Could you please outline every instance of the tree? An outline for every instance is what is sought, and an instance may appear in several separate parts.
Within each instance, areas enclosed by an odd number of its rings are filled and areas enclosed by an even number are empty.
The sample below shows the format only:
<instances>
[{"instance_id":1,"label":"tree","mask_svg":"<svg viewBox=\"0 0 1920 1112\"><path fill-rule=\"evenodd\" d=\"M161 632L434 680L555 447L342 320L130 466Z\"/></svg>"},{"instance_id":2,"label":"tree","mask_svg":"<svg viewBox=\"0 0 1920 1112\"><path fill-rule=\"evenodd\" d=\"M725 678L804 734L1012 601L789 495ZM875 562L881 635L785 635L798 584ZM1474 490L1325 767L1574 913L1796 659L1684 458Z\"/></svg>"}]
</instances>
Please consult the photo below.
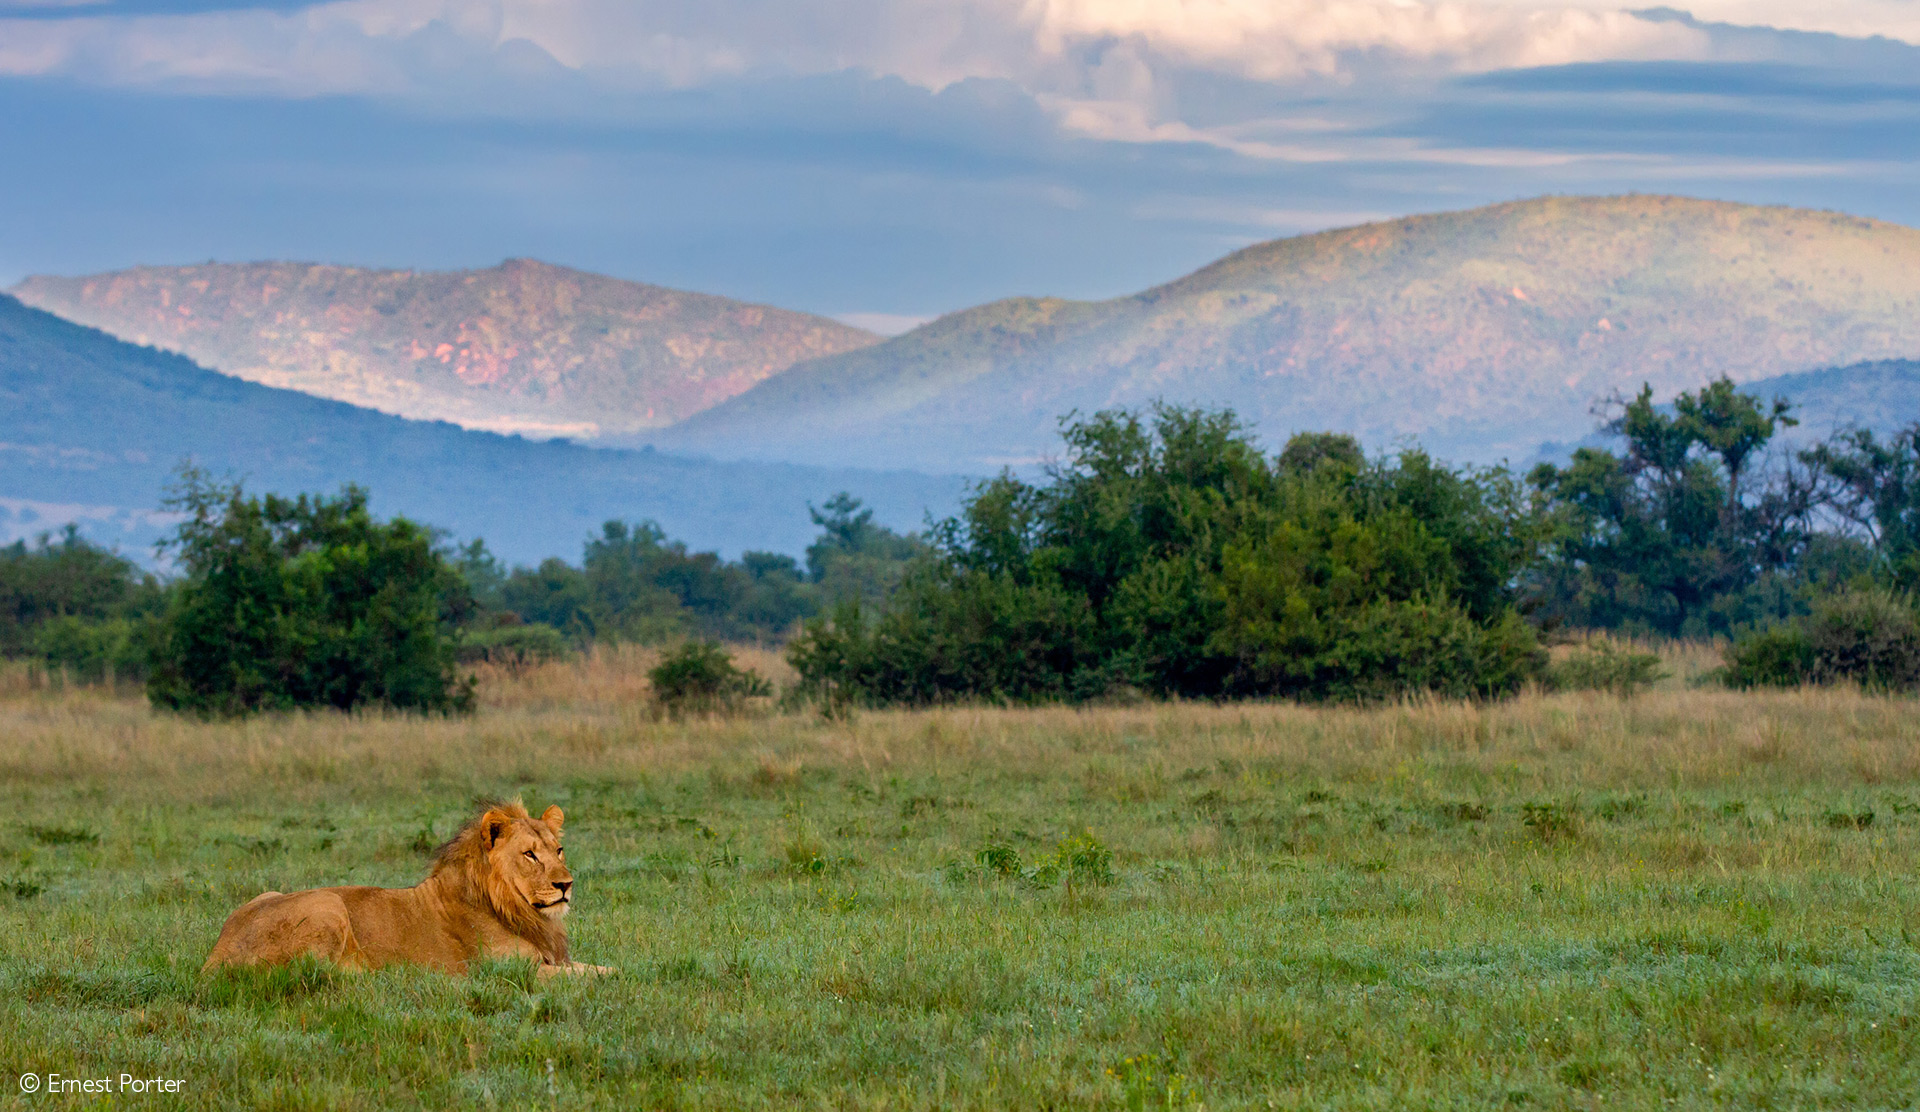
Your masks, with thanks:
<instances>
[{"instance_id":1,"label":"tree","mask_svg":"<svg viewBox=\"0 0 1920 1112\"><path fill-rule=\"evenodd\" d=\"M900 535L872 521L873 511L862 507L861 501L847 492L839 492L821 507L807 506L813 523L822 529L820 537L805 551L808 576L828 604L854 599L870 606L882 601L899 585L911 561L925 552L925 546L913 537Z\"/></svg>"},{"instance_id":2,"label":"tree","mask_svg":"<svg viewBox=\"0 0 1920 1112\"><path fill-rule=\"evenodd\" d=\"M1654 405L1650 387L1625 402L1605 430L1623 441L1624 454L1589 448L1579 449L1568 467L1540 464L1529 477L1555 529L1549 560L1537 582L1539 596L1552 616L1580 626L1640 628L1676 636L1721 633L1753 617L1749 593L1764 586L1763 579L1791 571L1811 540L1816 488L1808 472L1784 463L1756 471L1754 459L1780 429L1795 424L1782 400L1766 405L1723 379L1675 400L1670 412Z\"/></svg>"},{"instance_id":3,"label":"tree","mask_svg":"<svg viewBox=\"0 0 1920 1112\"><path fill-rule=\"evenodd\" d=\"M959 513L931 529L932 551L878 612L852 604L809 623L788 654L805 681L830 699L920 703L967 697L1023 701L1090 698L1123 688L1202 698L1247 695L1370 699L1423 690L1478 696L1508 693L1540 667L1532 632L1514 610L1514 583L1536 548L1527 499L1504 473L1448 470L1416 452L1369 464L1350 439L1309 433L1269 460L1232 413L1162 407L1148 413L1107 412L1063 424L1068 458L1037 485L1008 473L978 485Z\"/></svg>"},{"instance_id":4,"label":"tree","mask_svg":"<svg viewBox=\"0 0 1920 1112\"><path fill-rule=\"evenodd\" d=\"M1833 485L1826 502L1850 525L1866 535L1875 550L1879 570L1903 591L1920 587L1920 423L1914 423L1881 441L1868 429L1843 430L1826 443L1802 453L1803 460L1829 477Z\"/></svg>"},{"instance_id":5,"label":"tree","mask_svg":"<svg viewBox=\"0 0 1920 1112\"><path fill-rule=\"evenodd\" d=\"M0 548L0 656L17 656L35 651L40 631L47 623L62 619L71 632L73 622L89 624L138 618L158 607L163 590L157 580L120 555L86 541L75 525L68 525L57 538L44 533L30 546L23 540Z\"/></svg>"},{"instance_id":6,"label":"tree","mask_svg":"<svg viewBox=\"0 0 1920 1112\"><path fill-rule=\"evenodd\" d=\"M155 706L213 716L302 707L352 708L370 704L437 712L466 711L473 705L471 683L456 678L453 627L472 607L465 580L434 544L430 532L402 517L380 523L368 512L366 492L350 485L339 496L249 497L239 485L222 485L189 468L166 504L184 517L169 545L186 579L178 586L155 649L147 690Z\"/></svg>"}]
</instances>

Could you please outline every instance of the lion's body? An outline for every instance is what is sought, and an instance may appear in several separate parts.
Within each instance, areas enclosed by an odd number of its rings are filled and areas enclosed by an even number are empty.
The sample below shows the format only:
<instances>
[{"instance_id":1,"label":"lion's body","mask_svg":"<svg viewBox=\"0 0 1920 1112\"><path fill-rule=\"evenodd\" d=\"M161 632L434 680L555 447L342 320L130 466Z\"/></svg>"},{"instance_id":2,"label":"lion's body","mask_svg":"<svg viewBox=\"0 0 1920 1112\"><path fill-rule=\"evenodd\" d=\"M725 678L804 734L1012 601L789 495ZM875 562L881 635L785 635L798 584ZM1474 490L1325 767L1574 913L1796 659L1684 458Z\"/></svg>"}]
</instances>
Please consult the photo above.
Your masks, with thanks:
<instances>
[{"instance_id":1,"label":"lion's body","mask_svg":"<svg viewBox=\"0 0 1920 1112\"><path fill-rule=\"evenodd\" d=\"M227 919L205 966L280 964L305 955L362 970L398 963L418 964L450 972L463 972L474 959L526 957L540 962L542 972L605 971L569 961L562 919L569 905L572 882L557 840L563 816L556 806L535 820L517 803L492 805L437 852L431 875L414 887L395 889L359 886L263 893L234 911Z\"/></svg>"}]
</instances>

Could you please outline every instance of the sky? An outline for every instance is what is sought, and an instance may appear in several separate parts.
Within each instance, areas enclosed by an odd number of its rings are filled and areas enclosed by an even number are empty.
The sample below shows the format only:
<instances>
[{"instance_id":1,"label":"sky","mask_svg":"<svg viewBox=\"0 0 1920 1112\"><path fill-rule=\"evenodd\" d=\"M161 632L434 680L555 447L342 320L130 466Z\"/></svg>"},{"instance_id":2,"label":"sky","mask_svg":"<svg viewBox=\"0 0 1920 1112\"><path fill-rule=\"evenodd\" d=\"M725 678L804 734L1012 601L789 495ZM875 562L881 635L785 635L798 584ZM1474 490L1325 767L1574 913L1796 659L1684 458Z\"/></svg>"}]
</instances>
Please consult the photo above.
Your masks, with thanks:
<instances>
[{"instance_id":1,"label":"sky","mask_svg":"<svg viewBox=\"0 0 1920 1112\"><path fill-rule=\"evenodd\" d=\"M1011 295L1116 296L1170 280L1235 248L1277 236L1550 193L1660 192L1834 209L1920 226L1920 0L1703 0L1684 10L1539 0L168 0L0 0L0 287L31 273L81 274L133 265L276 258L429 269L483 266L521 255L624 277L826 313L889 332L943 312Z\"/></svg>"}]
</instances>

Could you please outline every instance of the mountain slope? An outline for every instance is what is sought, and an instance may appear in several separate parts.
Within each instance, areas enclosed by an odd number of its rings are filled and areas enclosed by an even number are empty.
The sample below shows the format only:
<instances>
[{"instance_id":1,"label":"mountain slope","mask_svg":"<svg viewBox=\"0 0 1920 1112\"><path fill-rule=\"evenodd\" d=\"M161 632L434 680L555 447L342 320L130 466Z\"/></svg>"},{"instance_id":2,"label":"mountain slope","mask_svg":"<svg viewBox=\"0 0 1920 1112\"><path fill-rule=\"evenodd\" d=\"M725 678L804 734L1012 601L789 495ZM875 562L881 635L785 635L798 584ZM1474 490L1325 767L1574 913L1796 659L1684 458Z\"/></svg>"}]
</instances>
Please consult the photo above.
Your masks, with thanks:
<instances>
[{"instance_id":1,"label":"mountain slope","mask_svg":"<svg viewBox=\"0 0 1920 1112\"><path fill-rule=\"evenodd\" d=\"M1881 360L1772 377L1743 383L1742 389L1764 400L1783 399L1792 404L1791 415L1799 424L1779 430L1770 448L1796 450L1827 439L1837 432L1854 428L1867 429L1882 437L1920 421L1920 360ZM1577 448L1588 447L1619 451L1621 440L1597 429L1575 442L1547 442L1539 446L1535 461L1564 462ZM1671 413L1670 404L1659 407Z\"/></svg>"},{"instance_id":2,"label":"mountain slope","mask_svg":"<svg viewBox=\"0 0 1920 1112\"><path fill-rule=\"evenodd\" d=\"M867 500L881 520L900 528L917 528L928 510L945 513L958 501L959 481L906 473L880 473L678 458L659 453L606 450L463 430L449 424L415 422L211 372L179 356L129 345L0 296L0 540L82 520L92 535L133 549L150 542L166 524L154 511L172 469L187 456L217 474L236 473L254 490L330 491L351 480L369 488L376 509L444 527L460 538L484 536L497 553L524 562L555 554L577 559L581 541L607 518L656 518L671 536L731 554L750 548L800 553L815 534L805 508L845 489Z\"/></svg>"},{"instance_id":3,"label":"mountain slope","mask_svg":"<svg viewBox=\"0 0 1920 1112\"><path fill-rule=\"evenodd\" d=\"M1175 282L1126 298L1096 304L1024 299L968 309L880 345L803 363L654 437L656 444L729 455L973 471L1035 459L1054 450L1056 418L1067 411L1167 402L1232 406L1273 442L1304 428L1356 431L1377 448L1409 436L1454 459L1525 458L1545 439L1575 440L1591 429L1594 401L1649 381L1664 396L1724 374L1745 381L1816 367L1920 353L1920 230L1835 214L1664 197L1544 198L1257 244Z\"/></svg>"},{"instance_id":4,"label":"mountain slope","mask_svg":"<svg viewBox=\"0 0 1920 1112\"><path fill-rule=\"evenodd\" d=\"M1866 428L1883 435L1920 421L1920 360L1905 359L1868 362L1758 380L1746 385L1746 389L1764 398L1782 397L1794 404L1793 416L1801 423L1792 433L1798 439L1822 439L1835 431L1853 427Z\"/></svg>"},{"instance_id":5,"label":"mountain slope","mask_svg":"<svg viewBox=\"0 0 1920 1112\"><path fill-rule=\"evenodd\" d=\"M415 418L449 420L467 427L592 439L667 425L745 390L796 362L867 346L879 337L826 318L604 277L528 260L511 260L484 271L425 273L277 262L141 268L80 278L30 277L11 291L23 302L133 342L159 346L236 377Z\"/></svg>"}]
</instances>

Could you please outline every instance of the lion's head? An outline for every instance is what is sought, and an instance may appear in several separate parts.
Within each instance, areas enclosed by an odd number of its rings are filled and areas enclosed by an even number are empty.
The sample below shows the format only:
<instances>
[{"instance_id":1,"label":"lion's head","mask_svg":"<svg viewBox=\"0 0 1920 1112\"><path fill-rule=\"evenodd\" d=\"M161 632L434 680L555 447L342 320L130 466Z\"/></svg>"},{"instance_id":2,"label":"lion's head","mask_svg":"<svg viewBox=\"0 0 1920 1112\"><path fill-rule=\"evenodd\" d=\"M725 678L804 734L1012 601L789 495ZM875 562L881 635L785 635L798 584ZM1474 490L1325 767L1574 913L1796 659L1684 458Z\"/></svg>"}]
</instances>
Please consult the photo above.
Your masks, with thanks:
<instances>
[{"instance_id":1,"label":"lion's head","mask_svg":"<svg viewBox=\"0 0 1920 1112\"><path fill-rule=\"evenodd\" d=\"M452 881L468 902L486 909L509 930L534 944L551 964L565 964L569 958L562 920L569 907L573 878L566 865L559 838L565 814L558 806L549 806L538 820L532 817L519 801L490 803L436 852L431 875Z\"/></svg>"}]
</instances>

